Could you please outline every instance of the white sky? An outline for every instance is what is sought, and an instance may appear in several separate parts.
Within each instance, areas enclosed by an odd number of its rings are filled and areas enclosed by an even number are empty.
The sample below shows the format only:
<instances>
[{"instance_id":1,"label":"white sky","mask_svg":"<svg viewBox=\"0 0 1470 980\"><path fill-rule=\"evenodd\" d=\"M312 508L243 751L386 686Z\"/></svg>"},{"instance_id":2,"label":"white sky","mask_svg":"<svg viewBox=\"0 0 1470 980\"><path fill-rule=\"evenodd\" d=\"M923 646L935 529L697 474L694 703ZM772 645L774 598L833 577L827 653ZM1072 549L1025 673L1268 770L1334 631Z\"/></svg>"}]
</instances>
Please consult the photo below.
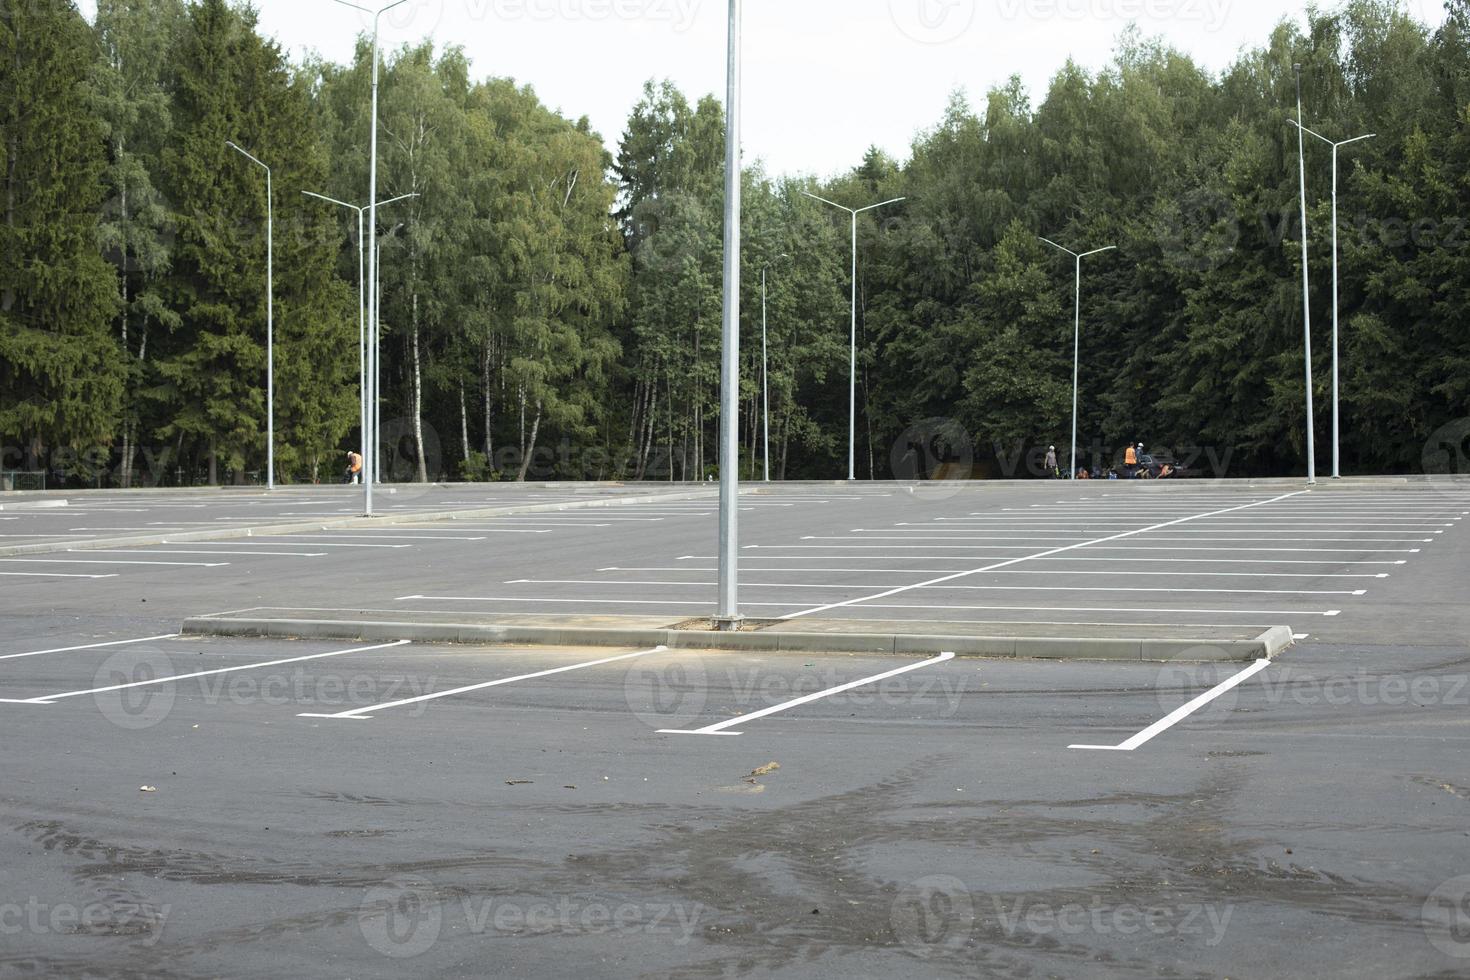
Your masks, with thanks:
<instances>
[{"instance_id":1,"label":"white sky","mask_svg":"<svg viewBox=\"0 0 1470 980\"><path fill-rule=\"evenodd\" d=\"M962 88L979 108L988 89L1019 73L1038 103L1050 77L1070 55L1092 71L1107 63L1118 35L1132 20L1213 70L1223 69L1241 49L1263 45L1274 25L1285 15L1302 20L1303 1L1284 0L744 0L744 141L747 159L763 158L771 171L831 175L857 164L871 143L904 160L915 133L936 123L951 91ZM533 86L543 102L574 118L586 114L609 145L614 147L645 79L669 77L691 97L724 91L727 0L410 0L383 17L382 43L393 46L427 37L464 46L477 76L502 75ZM261 28L297 57L308 48L341 63L350 57L354 35L370 26L370 18L328 0L258 0ZM1416 17L1437 26L1444 18L1441 0L1400 0ZM93 17L95 0L81 0L83 14ZM365 7L390 0L359 0Z\"/></svg>"}]
</instances>

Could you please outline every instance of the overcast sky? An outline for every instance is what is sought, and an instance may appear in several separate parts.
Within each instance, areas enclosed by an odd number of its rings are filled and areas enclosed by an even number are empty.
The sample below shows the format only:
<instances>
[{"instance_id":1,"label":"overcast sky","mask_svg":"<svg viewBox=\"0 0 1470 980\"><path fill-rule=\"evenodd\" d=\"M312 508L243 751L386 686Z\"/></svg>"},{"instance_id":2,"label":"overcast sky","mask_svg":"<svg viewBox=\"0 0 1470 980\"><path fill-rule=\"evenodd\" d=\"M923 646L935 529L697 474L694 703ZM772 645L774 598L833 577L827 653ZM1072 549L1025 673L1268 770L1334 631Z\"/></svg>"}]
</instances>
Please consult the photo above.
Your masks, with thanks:
<instances>
[{"instance_id":1,"label":"overcast sky","mask_svg":"<svg viewBox=\"0 0 1470 980\"><path fill-rule=\"evenodd\" d=\"M1263 45L1276 22L1287 15L1301 20L1305 2L1274 0L744 0L744 133L747 158L762 157L773 172L807 172L828 176L855 165L872 143L904 160L915 133L936 123L951 91L962 88L979 107L988 89L1020 73L1035 101L1068 55L1094 71L1107 62L1120 32L1133 20L1214 71L1226 66L1241 49ZM573 118L586 114L609 145L614 147L645 79L668 77L693 96L724 91L727 0L408 0L383 17L382 42L389 47L431 36L438 43L463 45L478 76L502 75L533 86L544 102ZM371 18L327 0L257 0L262 31L274 37L296 58L309 49L342 63L350 57L354 35L370 26ZM1436 25L1444 19L1440 0L1400 0L1416 17ZM82 0L83 13L93 17L95 0ZM381 5L389 0L361 0L363 6Z\"/></svg>"}]
</instances>

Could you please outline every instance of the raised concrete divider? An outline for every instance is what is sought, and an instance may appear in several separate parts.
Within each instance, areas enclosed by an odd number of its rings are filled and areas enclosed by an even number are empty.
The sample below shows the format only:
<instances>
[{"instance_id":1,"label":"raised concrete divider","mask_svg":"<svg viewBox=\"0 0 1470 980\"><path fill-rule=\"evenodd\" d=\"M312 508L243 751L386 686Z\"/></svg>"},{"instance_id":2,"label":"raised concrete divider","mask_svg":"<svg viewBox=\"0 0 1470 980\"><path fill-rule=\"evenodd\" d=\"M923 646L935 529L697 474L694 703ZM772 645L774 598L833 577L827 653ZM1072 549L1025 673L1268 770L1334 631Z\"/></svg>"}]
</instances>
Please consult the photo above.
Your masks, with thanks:
<instances>
[{"instance_id":1,"label":"raised concrete divider","mask_svg":"<svg viewBox=\"0 0 1470 980\"><path fill-rule=\"evenodd\" d=\"M594 499L535 504L516 504L415 513L397 513L369 518L359 517L261 525L242 525L204 530L150 533L143 535L67 540L0 547L0 557L8 557L69 551L151 546L164 544L241 539L259 535L264 536L362 528L377 528L409 524L502 517L716 498L718 491L701 490L672 493L611 496Z\"/></svg>"},{"instance_id":2,"label":"raised concrete divider","mask_svg":"<svg viewBox=\"0 0 1470 980\"><path fill-rule=\"evenodd\" d=\"M0 511L25 511L64 508L70 505L66 499L52 499L12 500L8 502L0 503Z\"/></svg>"},{"instance_id":3,"label":"raised concrete divider","mask_svg":"<svg viewBox=\"0 0 1470 980\"><path fill-rule=\"evenodd\" d=\"M1243 662L1275 658L1293 644L1292 630L1277 626L1251 639L1080 638L1027 636L934 635L919 633L802 632L776 629L741 632L723 632L661 628L626 628L435 622L400 622L339 619L305 619L220 616L190 618L183 625L183 634L388 642L402 640L438 644L669 648L708 651L925 655L945 650L962 657L1145 662Z\"/></svg>"}]
</instances>

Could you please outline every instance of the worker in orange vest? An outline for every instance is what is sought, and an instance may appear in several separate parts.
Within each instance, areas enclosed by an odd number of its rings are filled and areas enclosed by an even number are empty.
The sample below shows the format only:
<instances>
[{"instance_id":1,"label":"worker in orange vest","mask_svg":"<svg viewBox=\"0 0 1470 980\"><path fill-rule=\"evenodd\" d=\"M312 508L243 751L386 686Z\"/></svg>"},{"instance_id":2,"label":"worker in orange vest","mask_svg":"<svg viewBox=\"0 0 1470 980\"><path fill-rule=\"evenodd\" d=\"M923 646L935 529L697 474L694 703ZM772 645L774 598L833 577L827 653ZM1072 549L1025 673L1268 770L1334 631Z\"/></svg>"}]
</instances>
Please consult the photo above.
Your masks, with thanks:
<instances>
[{"instance_id":1,"label":"worker in orange vest","mask_svg":"<svg viewBox=\"0 0 1470 980\"><path fill-rule=\"evenodd\" d=\"M348 465L344 482L351 484L358 484L363 467L363 457L354 451L347 451Z\"/></svg>"},{"instance_id":2,"label":"worker in orange vest","mask_svg":"<svg viewBox=\"0 0 1470 980\"><path fill-rule=\"evenodd\" d=\"M1130 443L1125 454L1125 467L1130 478L1136 473L1138 463L1138 456L1137 449Z\"/></svg>"}]
</instances>

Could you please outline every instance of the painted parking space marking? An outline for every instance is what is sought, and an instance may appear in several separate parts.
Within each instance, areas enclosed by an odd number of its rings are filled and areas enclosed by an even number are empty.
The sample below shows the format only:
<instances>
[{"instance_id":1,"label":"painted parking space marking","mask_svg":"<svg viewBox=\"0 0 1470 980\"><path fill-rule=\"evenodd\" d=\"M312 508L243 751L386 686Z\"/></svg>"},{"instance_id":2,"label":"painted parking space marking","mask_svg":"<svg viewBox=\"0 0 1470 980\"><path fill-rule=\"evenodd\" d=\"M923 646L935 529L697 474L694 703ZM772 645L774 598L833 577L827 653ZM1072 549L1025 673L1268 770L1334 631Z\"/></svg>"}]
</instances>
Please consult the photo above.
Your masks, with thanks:
<instances>
[{"instance_id":1,"label":"painted parking space marking","mask_svg":"<svg viewBox=\"0 0 1470 980\"><path fill-rule=\"evenodd\" d=\"M1333 573L1311 572L1275 573L1257 572L1169 571L1123 570L1043 570L1005 569L989 574L1000 575L1038 575L1055 576L1076 575L1116 577L1121 576L1208 577L1287 578L1337 578L1382 580L1390 577L1389 573ZM742 571L749 573L774 572L895 574L943 574L954 569L827 567L790 567L761 569L742 563ZM718 572L716 567L673 566L655 567L614 567L598 568L597 572Z\"/></svg>"},{"instance_id":2,"label":"painted parking space marking","mask_svg":"<svg viewBox=\"0 0 1470 980\"><path fill-rule=\"evenodd\" d=\"M1088 751L1133 752L1159 735L1173 727L1198 710L1273 665L1271 660L1258 660L1251 666L1184 705L1157 722L1120 744L1111 746L1074 744L1069 749Z\"/></svg>"},{"instance_id":3,"label":"painted parking space marking","mask_svg":"<svg viewBox=\"0 0 1470 980\"><path fill-rule=\"evenodd\" d=\"M1040 562L1147 563L1228 564L1265 564L1351 566L1357 565L1402 566L1409 564L1406 560L1277 559L1138 557L1083 557L1069 555L1034 560ZM763 553L759 556L745 556L751 560L764 561L810 561L824 558L873 561L889 560L938 561L1004 561L1003 557L979 555L897 555L893 554L857 555L775 555L768 552L783 550L787 547L794 549L802 546L745 546L752 549L759 547ZM684 556L674 560L683 561L717 561L719 556Z\"/></svg>"},{"instance_id":4,"label":"painted parking space marking","mask_svg":"<svg viewBox=\"0 0 1470 980\"><path fill-rule=\"evenodd\" d=\"M391 533L373 534L343 533L329 532L325 534L318 533L307 535L260 535L256 537L272 537L288 540L299 540L308 544L315 543L309 539L319 537L354 539L412 541L418 542L439 541L484 541L488 539L483 536L421 535L407 535Z\"/></svg>"},{"instance_id":5,"label":"painted parking space marking","mask_svg":"<svg viewBox=\"0 0 1470 980\"><path fill-rule=\"evenodd\" d=\"M0 562L11 563L40 563L63 564L144 566L149 565L167 567L198 567L211 568L228 566L228 562L221 563L126 560L104 560L41 558L0 558ZM106 552L79 551L69 548L71 553L110 553Z\"/></svg>"},{"instance_id":6,"label":"painted parking space marking","mask_svg":"<svg viewBox=\"0 0 1470 980\"><path fill-rule=\"evenodd\" d=\"M304 656L189 673L96 688L43 696L29 699L0 699L0 703L42 705L50 705L60 700L89 695L170 683L178 681L305 662L405 646L412 641L401 640L393 642L364 647L358 647Z\"/></svg>"},{"instance_id":7,"label":"painted parking space marking","mask_svg":"<svg viewBox=\"0 0 1470 980\"><path fill-rule=\"evenodd\" d=\"M940 579L931 580L916 586L906 586L865 597L815 607L784 617L789 619L812 615L833 609L886 598L923 586L937 585L973 574L977 574L1024 562L1033 558L1047 557L1080 548L1100 545L1193 520L1217 516L1222 513L1229 513L1290 499L1306 491L1299 491L1263 501L1255 501L1219 511L1196 515L1154 525L1150 527L1095 540L1053 549L1029 556L1014 559L973 570L958 572Z\"/></svg>"},{"instance_id":8,"label":"painted parking space marking","mask_svg":"<svg viewBox=\"0 0 1470 980\"><path fill-rule=\"evenodd\" d=\"M925 591L948 590L977 591L1069 592L1200 594L1362 596L1367 594L1367 590L1335 590L1331 591L1299 590L1164 588L1094 586L1008 586L931 584L918 583L900 587L902 591ZM507 580L506 585L590 585L616 587L685 587L714 588L718 584L712 581L684 582L657 580L523 580ZM742 580L742 586L748 588L807 589L839 591L863 588L889 588L885 586L860 583L761 583Z\"/></svg>"},{"instance_id":9,"label":"painted parking space marking","mask_svg":"<svg viewBox=\"0 0 1470 980\"><path fill-rule=\"evenodd\" d=\"M301 713L299 717L339 720L369 720L375 713L409 705L447 698L519 682L562 674L608 664L616 663L667 651L667 647L659 646L654 649L596 660L452 689L448 690L332 714Z\"/></svg>"},{"instance_id":10,"label":"painted parking space marking","mask_svg":"<svg viewBox=\"0 0 1470 980\"><path fill-rule=\"evenodd\" d=\"M181 634L175 633L154 636L103 642L19 653L6 654L0 655L0 661L26 658L56 653L61 653L126 645L148 642L155 642L177 638Z\"/></svg>"},{"instance_id":11,"label":"painted parking space marking","mask_svg":"<svg viewBox=\"0 0 1470 980\"><path fill-rule=\"evenodd\" d=\"M660 734L709 736L716 735L737 736L744 733L730 730L736 726L750 723L759 719L844 692L871 685L889 678L953 660L955 656L953 652L944 652L933 658L800 697L763 709L738 716L734 718L696 730L659 730Z\"/></svg>"},{"instance_id":12,"label":"painted parking space marking","mask_svg":"<svg viewBox=\"0 0 1470 980\"><path fill-rule=\"evenodd\" d=\"M118 577L118 573L98 574L65 573L57 572L26 572L0 571L0 576L13 577L35 577L81 579L102 579Z\"/></svg>"},{"instance_id":13,"label":"painted parking space marking","mask_svg":"<svg viewBox=\"0 0 1470 980\"><path fill-rule=\"evenodd\" d=\"M971 611L1044 612L1186 615L1316 616L1321 617L1338 617L1342 610L1243 609L1207 609L1187 608L1003 605L875 604L849 607L849 612L858 613L871 610L944 611ZM589 604L610 605L694 606L710 608L710 600L646 600L615 598L512 596L455 596L411 595L395 598L396 602L419 601L465 603ZM790 602L742 601L741 605L756 608L801 608L802 604Z\"/></svg>"},{"instance_id":14,"label":"painted parking space marking","mask_svg":"<svg viewBox=\"0 0 1470 980\"><path fill-rule=\"evenodd\" d=\"M256 551L247 552L224 550L174 550L166 552L157 552L143 548L135 549L68 549L68 553L89 554L162 554L208 556L271 557L296 557L311 558L326 557L325 553L308 552ZM234 547L233 543L228 543L228 547Z\"/></svg>"}]
</instances>

